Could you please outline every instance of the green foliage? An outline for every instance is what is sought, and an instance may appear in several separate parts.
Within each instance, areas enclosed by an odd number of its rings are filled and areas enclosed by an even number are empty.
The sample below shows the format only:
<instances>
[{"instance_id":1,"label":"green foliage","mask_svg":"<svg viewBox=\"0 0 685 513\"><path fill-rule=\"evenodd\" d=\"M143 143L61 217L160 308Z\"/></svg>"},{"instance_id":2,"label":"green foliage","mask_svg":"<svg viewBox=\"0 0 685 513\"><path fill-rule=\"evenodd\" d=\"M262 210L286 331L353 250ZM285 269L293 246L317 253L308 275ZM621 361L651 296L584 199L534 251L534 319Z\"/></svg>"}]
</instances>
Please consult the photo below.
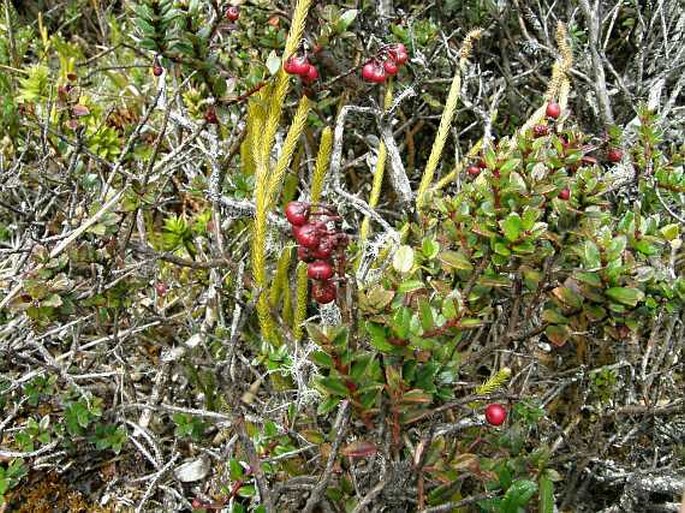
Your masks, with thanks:
<instances>
[{"instance_id":1,"label":"green foliage","mask_svg":"<svg viewBox=\"0 0 685 513\"><path fill-rule=\"evenodd\" d=\"M27 475L28 469L20 459L11 459L8 464L4 463L0 464L0 505L5 504L5 495L8 491L17 486L17 485L23 477Z\"/></svg>"}]
</instances>

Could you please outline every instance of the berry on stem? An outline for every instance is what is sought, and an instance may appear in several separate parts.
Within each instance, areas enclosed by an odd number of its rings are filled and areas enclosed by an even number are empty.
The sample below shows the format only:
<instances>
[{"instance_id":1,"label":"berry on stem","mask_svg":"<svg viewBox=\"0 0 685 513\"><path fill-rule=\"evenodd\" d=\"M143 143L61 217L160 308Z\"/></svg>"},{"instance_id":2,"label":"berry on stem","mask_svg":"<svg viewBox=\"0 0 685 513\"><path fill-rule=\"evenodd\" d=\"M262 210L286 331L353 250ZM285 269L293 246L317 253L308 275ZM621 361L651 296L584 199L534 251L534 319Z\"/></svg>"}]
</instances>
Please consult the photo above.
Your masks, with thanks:
<instances>
[{"instance_id":1,"label":"berry on stem","mask_svg":"<svg viewBox=\"0 0 685 513\"><path fill-rule=\"evenodd\" d=\"M292 231L297 243L304 247L313 250L317 248L321 240L320 232L317 226L308 223L301 226L293 226Z\"/></svg>"},{"instance_id":2,"label":"berry on stem","mask_svg":"<svg viewBox=\"0 0 685 513\"><path fill-rule=\"evenodd\" d=\"M294 75L298 75L303 76L309 73L311 65L307 57L298 55L293 55L288 58L284 64L283 68L286 73Z\"/></svg>"},{"instance_id":3,"label":"berry on stem","mask_svg":"<svg viewBox=\"0 0 685 513\"><path fill-rule=\"evenodd\" d=\"M389 59L384 62L383 67L386 73L391 76L397 74L399 70L399 68L397 64L394 60L390 59Z\"/></svg>"},{"instance_id":4,"label":"berry on stem","mask_svg":"<svg viewBox=\"0 0 685 513\"><path fill-rule=\"evenodd\" d=\"M337 287L333 282L329 281L316 281L312 286L312 296L315 301L320 304L326 304L330 303L336 299L337 293Z\"/></svg>"},{"instance_id":5,"label":"berry on stem","mask_svg":"<svg viewBox=\"0 0 685 513\"><path fill-rule=\"evenodd\" d=\"M229 6L226 12L226 17L229 21L234 22L239 18L240 14L239 7L237 6Z\"/></svg>"},{"instance_id":6,"label":"berry on stem","mask_svg":"<svg viewBox=\"0 0 685 513\"><path fill-rule=\"evenodd\" d=\"M324 260L316 260L308 265L308 278L316 280L328 280L333 277L334 273L333 268L330 263Z\"/></svg>"},{"instance_id":7,"label":"berry on stem","mask_svg":"<svg viewBox=\"0 0 685 513\"><path fill-rule=\"evenodd\" d=\"M368 62L363 66L362 71L362 78L366 81L374 83L382 83L386 81L387 76L386 72L382 66L376 61L372 61L374 60Z\"/></svg>"},{"instance_id":8,"label":"berry on stem","mask_svg":"<svg viewBox=\"0 0 685 513\"><path fill-rule=\"evenodd\" d=\"M570 189L567 187L559 191L558 198L564 201L568 201L570 199L571 193Z\"/></svg>"},{"instance_id":9,"label":"berry on stem","mask_svg":"<svg viewBox=\"0 0 685 513\"><path fill-rule=\"evenodd\" d=\"M549 118L554 119L558 119L561 113L561 108L559 104L552 100L548 104L546 110L546 116Z\"/></svg>"},{"instance_id":10,"label":"berry on stem","mask_svg":"<svg viewBox=\"0 0 685 513\"><path fill-rule=\"evenodd\" d=\"M621 161L623 157L623 151L619 148L613 147L608 150L607 154L607 158L610 162L615 163L617 163Z\"/></svg>"},{"instance_id":11,"label":"berry on stem","mask_svg":"<svg viewBox=\"0 0 685 513\"><path fill-rule=\"evenodd\" d=\"M396 62L396 64L400 66L405 64L408 60L408 54L405 45L401 43L396 44L391 46L388 52L389 57Z\"/></svg>"},{"instance_id":12,"label":"berry on stem","mask_svg":"<svg viewBox=\"0 0 685 513\"><path fill-rule=\"evenodd\" d=\"M479 166L475 165L469 165L467 169L467 174L472 177L474 177L474 178L479 176L481 172L481 168Z\"/></svg>"},{"instance_id":13,"label":"berry on stem","mask_svg":"<svg viewBox=\"0 0 685 513\"><path fill-rule=\"evenodd\" d=\"M499 426L505 422L507 415L507 411L501 404L493 403L487 406L485 410L485 415L486 421L490 424L494 426Z\"/></svg>"},{"instance_id":14,"label":"berry on stem","mask_svg":"<svg viewBox=\"0 0 685 513\"><path fill-rule=\"evenodd\" d=\"M286 217L289 223L295 226L303 226L309 220L310 205L307 203L295 201L291 201L286 205L285 212Z\"/></svg>"},{"instance_id":15,"label":"berry on stem","mask_svg":"<svg viewBox=\"0 0 685 513\"><path fill-rule=\"evenodd\" d=\"M317 68L313 65L310 64L307 73L302 75L302 80L306 83L310 83L315 81L319 78L319 74Z\"/></svg>"}]
</instances>

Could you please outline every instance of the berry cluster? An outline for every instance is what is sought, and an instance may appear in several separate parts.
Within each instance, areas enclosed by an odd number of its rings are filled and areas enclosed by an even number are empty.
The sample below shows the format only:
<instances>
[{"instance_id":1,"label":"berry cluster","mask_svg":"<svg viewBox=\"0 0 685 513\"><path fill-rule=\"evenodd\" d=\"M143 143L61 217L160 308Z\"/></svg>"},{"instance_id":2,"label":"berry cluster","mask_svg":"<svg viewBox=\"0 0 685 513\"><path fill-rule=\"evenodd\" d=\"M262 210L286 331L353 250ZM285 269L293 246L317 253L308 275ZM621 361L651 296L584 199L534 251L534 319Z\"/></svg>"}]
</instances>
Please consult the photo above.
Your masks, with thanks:
<instances>
[{"instance_id":1,"label":"berry cluster","mask_svg":"<svg viewBox=\"0 0 685 513\"><path fill-rule=\"evenodd\" d=\"M341 275L344 268L344 250L348 242L348 236L331 226L339 217L331 208L323 206L314 206L305 202L292 201L285 207L285 215L292 227L292 233L298 244L297 257L302 261L308 263L307 275L313 281L311 293L314 300L320 304L326 304L335 300L337 295L337 288L334 279L336 271L334 266L337 262L338 270Z\"/></svg>"},{"instance_id":2,"label":"berry cluster","mask_svg":"<svg viewBox=\"0 0 685 513\"><path fill-rule=\"evenodd\" d=\"M287 59L283 66L284 71L289 74L300 76L301 80L306 84L310 84L319 78L319 74L317 68L311 63L306 55L294 54Z\"/></svg>"},{"instance_id":3,"label":"berry cluster","mask_svg":"<svg viewBox=\"0 0 685 513\"><path fill-rule=\"evenodd\" d=\"M400 43L388 46L381 53L382 58L377 57L365 63L361 73L363 79L368 82L379 84L385 82L388 76L393 76L399 72L400 67L408 61L408 55L405 46Z\"/></svg>"}]
</instances>

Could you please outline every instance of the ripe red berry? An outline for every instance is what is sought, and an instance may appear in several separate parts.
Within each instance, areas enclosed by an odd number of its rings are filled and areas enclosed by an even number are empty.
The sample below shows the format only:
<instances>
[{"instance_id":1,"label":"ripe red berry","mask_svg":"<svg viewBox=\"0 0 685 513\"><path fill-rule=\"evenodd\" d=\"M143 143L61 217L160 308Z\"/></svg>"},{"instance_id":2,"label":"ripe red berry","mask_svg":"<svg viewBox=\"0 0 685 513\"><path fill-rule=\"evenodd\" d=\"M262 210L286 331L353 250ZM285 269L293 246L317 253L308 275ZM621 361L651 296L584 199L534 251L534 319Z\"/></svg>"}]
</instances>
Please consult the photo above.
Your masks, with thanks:
<instances>
[{"instance_id":1,"label":"ripe red berry","mask_svg":"<svg viewBox=\"0 0 685 513\"><path fill-rule=\"evenodd\" d=\"M567 187L559 191L558 198L564 201L568 201L570 199L571 193L570 189Z\"/></svg>"},{"instance_id":2,"label":"ripe red berry","mask_svg":"<svg viewBox=\"0 0 685 513\"><path fill-rule=\"evenodd\" d=\"M306 263L313 262L317 258L312 250L303 246L297 246L297 253L298 259Z\"/></svg>"},{"instance_id":3,"label":"ripe red berry","mask_svg":"<svg viewBox=\"0 0 685 513\"><path fill-rule=\"evenodd\" d=\"M308 271L307 273L309 278L315 280L328 280L333 277L334 273L333 268L330 263L324 260L316 260L308 265Z\"/></svg>"},{"instance_id":4,"label":"ripe red berry","mask_svg":"<svg viewBox=\"0 0 685 513\"><path fill-rule=\"evenodd\" d=\"M546 110L546 116L549 118L556 119L560 116L561 112L561 108L559 104L552 100L548 104Z\"/></svg>"},{"instance_id":5,"label":"ripe red berry","mask_svg":"<svg viewBox=\"0 0 685 513\"><path fill-rule=\"evenodd\" d=\"M208 107L204 114L204 118L208 124L218 124L218 119L215 108L213 106L209 106L211 107Z\"/></svg>"},{"instance_id":6,"label":"ripe red berry","mask_svg":"<svg viewBox=\"0 0 685 513\"><path fill-rule=\"evenodd\" d=\"M321 235L318 227L312 224L305 224L302 226L293 226L292 231L296 240L300 245L313 250L317 248L321 239Z\"/></svg>"},{"instance_id":7,"label":"ripe red berry","mask_svg":"<svg viewBox=\"0 0 685 513\"><path fill-rule=\"evenodd\" d=\"M229 6L226 12L226 17L229 21L234 22L238 19L240 15L239 8L238 6Z\"/></svg>"},{"instance_id":8,"label":"ripe red berry","mask_svg":"<svg viewBox=\"0 0 685 513\"><path fill-rule=\"evenodd\" d=\"M610 162L615 163L620 162L623 158L623 151L619 148L617 148L613 147L615 148L610 148L608 152L607 153L607 158Z\"/></svg>"},{"instance_id":9,"label":"ripe red berry","mask_svg":"<svg viewBox=\"0 0 685 513\"><path fill-rule=\"evenodd\" d=\"M538 138L541 137L548 135L549 131L549 127L546 125L540 124L538 124L533 127L533 133L534 137Z\"/></svg>"},{"instance_id":10,"label":"ripe red berry","mask_svg":"<svg viewBox=\"0 0 685 513\"><path fill-rule=\"evenodd\" d=\"M311 66L307 57L298 55L292 55L285 62L283 67L286 73L290 74L303 76L308 74Z\"/></svg>"},{"instance_id":11,"label":"ripe red berry","mask_svg":"<svg viewBox=\"0 0 685 513\"><path fill-rule=\"evenodd\" d=\"M387 76L386 72L382 66L376 61L369 61L363 66L362 71L362 78L366 81L374 83L382 83L386 81Z\"/></svg>"},{"instance_id":12,"label":"ripe red berry","mask_svg":"<svg viewBox=\"0 0 685 513\"><path fill-rule=\"evenodd\" d=\"M467 169L467 171L468 175L475 178L476 177L481 173L481 169L479 166L475 165L470 165Z\"/></svg>"},{"instance_id":13,"label":"ripe red berry","mask_svg":"<svg viewBox=\"0 0 685 513\"><path fill-rule=\"evenodd\" d=\"M397 43L391 47L388 51L388 56L395 61L397 65L401 66L405 64L408 60L408 56L405 45L401 43Z\"/></svg>"},{"instance_id":14,"label":"ripe red berry","mask_svg":"<svg viewBox=\"0 0 685 513\"><path fill-rule=\"evenodd\" d=\"M302 75L302 80L306 83L310 83L315 81L319 78L319 74L317 68L313 65L310 64L308 69L306 73Z\"/></svg>"},{"instance_id":15,"label":"ripe red berry","mask_svg":"<svg viewBox=\"0 0 685 513\"><path fill-rule=\"evenodd\" d=\"M397 74L397 73L399 69L397 64L394 60L390 59L388 59L383 63L383 67L386 73L391 76Z\"/></svg>"},{"instance_id":16,"label":"ripe red berry","mask_svg":"<svg viewBox=\"0 0 685 513\"><path fill-rule=\"evenodd\" d=\"M329 236L325 236L321 238L319 245L312 251L313 257L324 260L330 257L335 249L336 245L335 240Z\"/></svg>"},{"instance_id":17,"label":"ripe red berry","mask_svg":"<svg viewBox=\"0 0 685 513\"><path fill-rule=\"evenodd\" d=\"M326 304L330 303L336 299L337 293L337 287L333 282L329 281L318 281L313 283L312 288L312 296L314 300L320 304Z\"/></svg>"},{"instance_id":18,"label":"ripe red berry","mask_svg":"<svg viewBox=\"0 0 685 513\"><path fill-rule=\"evenodd\" d=\"M295 201L291 201L286 205L285 212L286 217L289 222L290 223L295 226L303 226L309 219L310 206L308 203Z\"/></svg>"},{"instance_id":19,"label":"ripe red berry","mask_svg":"<svg viewBox=\"0 0 685 513\"><path fill-rule=\"evenodd\" d=\"M480 159L477 163L476 165L480 168L482 169L486 169L487 167L487 166L486 162L482 159Z\"/></svg>"},{"instance_id":20,"label":"ripe red berry","mask_svg":"<svg viewBox=\"0 0 685 513\"><path fill-rule=\"evenodd\" d=\"M496 426L503 424L506 419L507 415L507 410L500 404L494 403L488 405L485 410L485 414L486 420L489 424Z\"/></svg>"}]
</instances>

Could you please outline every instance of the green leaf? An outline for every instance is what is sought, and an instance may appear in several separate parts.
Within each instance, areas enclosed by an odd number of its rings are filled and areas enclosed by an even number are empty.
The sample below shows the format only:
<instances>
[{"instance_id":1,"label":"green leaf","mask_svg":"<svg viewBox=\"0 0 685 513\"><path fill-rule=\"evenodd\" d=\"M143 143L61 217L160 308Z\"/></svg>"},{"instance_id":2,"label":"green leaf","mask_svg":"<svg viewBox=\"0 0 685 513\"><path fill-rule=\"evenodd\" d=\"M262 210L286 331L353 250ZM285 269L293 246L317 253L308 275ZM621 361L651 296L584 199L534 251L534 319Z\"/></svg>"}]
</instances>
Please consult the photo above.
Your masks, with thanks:
<instances>
[{"instance_id":1,"label":"green leaf","mask_svg":"<svg viewBox=\"0 0 685 513\"><path fill-rule=\"evenodd\" d=\"M582 257L584 266L586 271L595 271L601 268L601 259L600 252L597 246L593 241L587 240L584 245Z\"/></svg>"},{"instance_id":2,"label":"green leaf","mask_svg":"<svg viewBox=\"0 0 685 513\"><path fill-rule=\"evenodd\" d=\"M398 288L398 292L402 293L413 292L413 291L425 288L424 283L420 280L408 280L401 283Z\"/></svg>"},{"instance_id":3,"label":"green leaf","mask_svg":"<svg viewBox=\"0 0 685 513\"><path fill-rule=\"evenodd\" d=\"M583 297L567 287L559 286L561 287L557 287L551 291L554 297L564 305L573 308L581 308L583 301Z\"/></svg>"},{"instance_id":4,"label":"green leaf","mask_svg":"<svg viewBox=\"0 0 685 513\"><path fill-rule=\"evenodd\" d=\"M347 9L340 17L339 22L337 27L340 32L345 31L353 22L356 18L358 13L358 9Z\"/></svg>"},{"instance_id":5,"label":"green leaf","mask_svg":"<svg viewBox=\"0 0 685 513\"><path fill-rule=\"evenodd\" d=\"M554 513L554 485L551 479L550 479L544 474L540 477L539 484L539 513Z\"/></svg>"},{"instance_id":6,"label":"green leaf","mask_svg":"<svg viewBox=\"0 0 685 513\"><path fill-rule=\"evenodd\" d=\"M410 246L406 245L402 245L395 253L393 257L393 267L396 271L400 273L405 274L410 272L413 266L414 262L414 250Z\"/></svg>"},{"instance_id":7,"label":"green leaf","mask_svg":"<svg viewBox=\"0 0 685 513\"><path fill-rule=\"evenodd\" d=\"M525 506L535 494L538 489L537 483L529 480L521 479L513 482L505 494L502 503L502 513L519 513L519 509Z\"/></svg>"},{"instance_id":8,"label":"green leaf","mask_svg":"<svg viewBox=\"0 0 685 513\"><path fill-rule=\"evenodd\" d=\"M570 336L569 328L565 325L549 325L545 330L545 334L551 343L556 347L560 347L564 346Z\"/></svg>"},{"instance_id":9,"label":"green leaf","mask_svg":"<svg viewBox=\"0 0 685 513\"><path fill-rule=\"evenodd\" d=\"M442 251L438 256L438 260L447 267L457 270L469 271L473 269L473 266L466 255L460 252L448 250L446 251Z\"/></svg>"},{"instance_id":10,"label":"green leaf","mask_svg":"<svg viewBox=\"0 0 685 513\"><path fill-rule=\"evenodd\" d=\"M409 308L403 306L398 309L392 318L391 327L399 339L405 339L408 337L411 325L412 312Z\"/></svg>"},{"instance_id":11,"label":"green leaf","mask_svg":"<svg viewBox=\"0 0 685 513\"><path fill-rule=\"evenodd\" d=\"M440 249L440 245L435 239L429 238L424 238L422 244L422 253L427 259L431 259L435 258L438 253Z\"/></svg>"},{"instance_id":12,"label":"green leaf","mask_svg":"<svg viewBox=\"0 0 685 513\"><path fill-rule=\"evenodd\" d=\"M505 236L508 240L513 242L519 239L520 236L523 231L523 223L521 218L518 213L511 213L505 220L501 221L501 227Z\"/></svg>"},{"instance_id":13,"label":"green leaf","mask_svg":"<svg viewBox=\"0 0 685 513\"><path fill-rule=\"evenodd\" d=\"M500 173L503 174L507 173L511 171L520 165L521 162L520 159L515 158L507 160L503 165L500 166Z\"/></svg>"},{"instance_id":14,"label":"green leaf","mask_svg":"<svg viewBox=\"0 0 685 513\"><path fill-rule=\"evenodd\" d=\"M638 289L625 287L613 287L606 290L605 293L610 299L619 303L633 307L644 298L644 293Z\"/></svg>"},{"instance_id":15,"label":"green leaf","mask_svg":"<svg viewBox=\"0 0 685 513\"><path fill-rule=\"evenodd\" d=\"M664 238L668 241L672 241L678 238L680 234L680 224L668 224L670 225L663 226L660 230L660 232Z\"/></svg>"},{"instance_id":16,"label":"green leaf","mask_svg":"<svg viewBox=\"0 0 685 513\"><path fill-rule=\"evenodd\" d=\"M435 321L431 307L430 303L424 298L419 298L419 310L420 314L421 326L424 331L429 331L433 329L435 325Z\"/></svg>"},{"instance_id":17,"label":"green leaf","mask_svg":"<svg viewBox=\"0 0 685 513\"><path fill-rule=\"evenodd\" d=\"M387 335L385 327L371 322L366 322L366 329L370 336L370 343L372 347L381 352L391 353L396 352L398 348L392 344L387 339Z\"/></svg>"},{"instance_id":18,"label":"green leaf","mask_svg":"<svg viewBox=\"0 0 685 513\"><path fill-rule=\"evenodd\" d=\"M334 395L345 397L349 395L349 391L342 380L338 378L332 377L320 377L318 380L318 384L322 387L328 392Z\"/></svg>"}]
</instances>

